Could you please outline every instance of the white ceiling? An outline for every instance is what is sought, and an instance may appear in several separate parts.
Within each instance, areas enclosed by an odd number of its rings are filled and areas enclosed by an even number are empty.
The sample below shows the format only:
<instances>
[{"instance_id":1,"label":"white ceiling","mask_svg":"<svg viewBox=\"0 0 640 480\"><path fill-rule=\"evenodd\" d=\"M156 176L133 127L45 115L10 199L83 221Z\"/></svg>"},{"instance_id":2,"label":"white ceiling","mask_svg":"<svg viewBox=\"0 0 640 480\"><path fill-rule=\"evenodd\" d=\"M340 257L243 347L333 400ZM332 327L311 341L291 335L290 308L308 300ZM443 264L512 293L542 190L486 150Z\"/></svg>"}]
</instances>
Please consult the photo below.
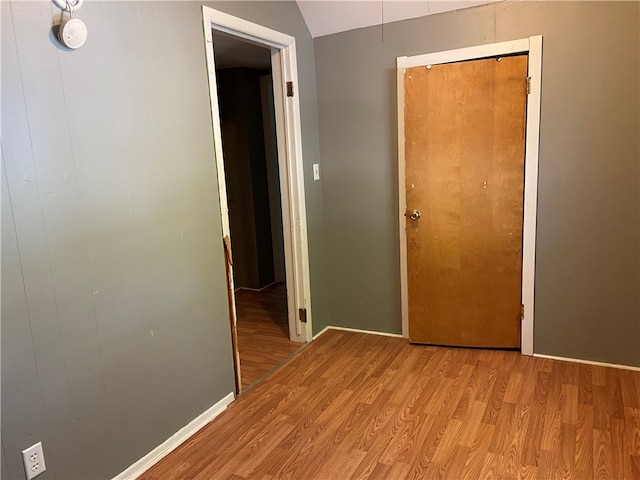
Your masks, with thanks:
<instances>
[{"instance_id":1,"label":"white ceiling","mask_svg":"<svg viewBox=\"0 0 640 480\"><path fill-rule=\"evenodd\" d=\"M471 7L494 2L502 0L450 0L446 1L406 0L296 0L312 36L316 37L386 23Z\"/></svg>"}]
</instances>

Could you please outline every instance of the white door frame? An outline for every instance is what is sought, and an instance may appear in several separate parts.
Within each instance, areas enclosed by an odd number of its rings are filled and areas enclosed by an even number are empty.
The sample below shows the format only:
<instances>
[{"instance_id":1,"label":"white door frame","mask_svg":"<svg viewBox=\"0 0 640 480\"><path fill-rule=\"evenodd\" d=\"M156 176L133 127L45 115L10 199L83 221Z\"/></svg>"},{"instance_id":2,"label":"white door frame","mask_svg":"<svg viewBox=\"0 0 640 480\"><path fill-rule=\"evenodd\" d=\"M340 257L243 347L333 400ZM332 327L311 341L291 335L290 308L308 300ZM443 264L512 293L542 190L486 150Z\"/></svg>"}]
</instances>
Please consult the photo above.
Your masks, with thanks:
<instances>
[{"instance_id":1,"label":"white door frame","mask_svg":"<svg viewBox=\"0 0 640 480\"><path fill-rule=\"evenodd\" d=\"M279 169L285 252L286 281L290 340L298 342L307 342L311 340L312 324L308 251L299 100L297 91L291 96L287 96L287 82L292 82L296 91L298 86L295 38L208 7L202 6L203 22L215 151L217 169L223 238L230 235L229 213L225 175L212 33L213 29L239 38L257 45L271 49L271 55ZM306 323L300 322L300 309L306 310ZM233 302L231 316L235 323L235 302ZM233 279L230 274L229 287L234 292Z\"/></svg>"},{"instance_id":2,"label":"white door frame","mask_svg":"<svg viewBox=\"0 0 640 480\"><path fill-rule=\"evenodd\" d=\"M403 337L409 337L406 231L406 217L404 111L404 69L417 66L449 63L519 53L528 53L529 92L527 99L525 158L522 287L522 303L524 307L524 315L521 332L521 350L523 355L533 355L535 254L537 206L538 172L542 59L542 36L533 36L528 38L415 56L397 58L398 153L399 205L402 325Z\"/></svg>"}]
</instances>

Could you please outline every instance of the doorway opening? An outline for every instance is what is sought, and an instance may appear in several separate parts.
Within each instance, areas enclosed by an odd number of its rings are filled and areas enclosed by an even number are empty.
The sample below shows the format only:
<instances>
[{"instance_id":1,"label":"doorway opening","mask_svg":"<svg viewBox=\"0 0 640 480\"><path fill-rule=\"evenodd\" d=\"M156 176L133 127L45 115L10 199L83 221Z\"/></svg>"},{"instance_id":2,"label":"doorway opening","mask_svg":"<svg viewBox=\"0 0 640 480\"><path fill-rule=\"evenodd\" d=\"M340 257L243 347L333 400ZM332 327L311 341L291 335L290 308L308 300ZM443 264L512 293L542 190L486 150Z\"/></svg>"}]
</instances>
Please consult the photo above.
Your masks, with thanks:
<instances>
[{"instance_id":1,"label":"doorway opening","mask_svg":"<svg viewBox=\"0 0 640 480\"><path fill-rule=\"evenodd\" d=\"M301 344L291 341L287 319L287 295L281 198L270 49L254 45L214 30L213 38L226 184L229 215L237 330L237 344L240 358L241 390L244 390L274 368L299 348Z\"/></svg>"},{"instance_id":2,"label":"doorway opening","mask_svg":"<svg viewBox=\"0 0 640 480\"><path fill-rule=\"evenodd\" d=\"M293 37L203 6L203 21L219 194L222 233L226 259L229 313L237 394L241 392L258 373L249 368L243 380L239 330L244 328L238 314L256 315L256 305L261 305L263 316L270 317L276 316L280 321L279 329L288 345L298 346L311 340L311 322L310 287L299 100L297 96L297 72L295 42ZM240 83L253 85L251 93L239 92L237 87ZM271 299L257 300L253 297L261 291L271 295ZM226 164L225 157L244 157L244 161ZM243 117L238 112L248 110L247 103L253 103L253 112ZM219 86L231 94L218 94ZM250 145L247 128L255 139ZM262 348L273 356L274 348ZM223 114L228 120L223 127ZM264 367L264 361L256 359Z\"/></svg>"}]
</instances>

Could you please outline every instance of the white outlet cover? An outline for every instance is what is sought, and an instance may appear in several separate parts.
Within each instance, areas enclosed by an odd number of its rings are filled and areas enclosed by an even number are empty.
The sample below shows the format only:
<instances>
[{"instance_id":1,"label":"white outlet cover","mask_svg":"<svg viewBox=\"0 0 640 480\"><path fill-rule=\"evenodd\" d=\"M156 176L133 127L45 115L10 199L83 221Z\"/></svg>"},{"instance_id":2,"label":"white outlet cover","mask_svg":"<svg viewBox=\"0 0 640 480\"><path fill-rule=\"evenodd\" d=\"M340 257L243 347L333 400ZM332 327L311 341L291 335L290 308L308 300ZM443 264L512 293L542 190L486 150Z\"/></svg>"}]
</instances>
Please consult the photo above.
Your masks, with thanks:
<instances>
[{"instance_id":1,"label":"white outlet cover","mask_svg":"<svg viewBox=\"0 0 640 480\"><path fill-rule=\"evenodd\" d=\"M23 460L26 476L26 480L30 480L36 477L46 471L46 467L43 450L41 441L22 451Z\"/></svg>"},{"instance_id":2,"label":"white outlet cover","mask_svg":"<svg viewBox=\"0 0 640 480\"><path fill-rule=\"evenodd\" d=\"M313 177L314 181L318 181L320 178L320 169L319 164L313 164Z\"/></svg>"}]
</instances>

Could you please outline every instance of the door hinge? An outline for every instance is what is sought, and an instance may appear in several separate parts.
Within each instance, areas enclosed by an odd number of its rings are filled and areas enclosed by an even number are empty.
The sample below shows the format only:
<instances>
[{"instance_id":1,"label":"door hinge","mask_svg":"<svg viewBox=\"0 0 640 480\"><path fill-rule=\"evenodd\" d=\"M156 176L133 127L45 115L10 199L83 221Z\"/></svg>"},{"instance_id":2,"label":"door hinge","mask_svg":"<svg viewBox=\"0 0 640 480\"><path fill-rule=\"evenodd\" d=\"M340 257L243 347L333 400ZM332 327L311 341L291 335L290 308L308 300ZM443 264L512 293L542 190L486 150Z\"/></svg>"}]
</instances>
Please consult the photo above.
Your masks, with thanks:
<instances>
[{"instance_id":1,"label":"door hinge","mask_svg":"<svg viewBox=\"0 0 640 480\"><path fill-rule=\"evenodd\" d=\"M525 308L523 304L521 304L520 314L521 320L522 321L524 321L525 315Z\"/></svg>"},{"instance_id":2,"label":"door hinge","mask_svg":"<svg viewBox=\"0 0 640 480\"><path fill-rule=\"evenodd\" d=\"M526 79L526 82L527 94L530 94L531 92L531 78L529 75Z\"/></svg>"},{"instance_id":3,"label":"door hinge","mask_svg":"<svg viewBox=\"0 0 640 480\"><path fill-rule=\"evenodd\" d=\"M300 308L299 311L299 320L303 323L307 323L307 312L306 308Z\"/></svg>"},{"instance_id":4,"label":"door hinge","mask_svg":"<svg viewBox=\"0 0 640 480\"><path fill-rule=\"evenodd\" d=\"M294 95L294 90L293 83L292 81L288 81L287 83L286 81L286 87L287 97L293 97Z\"/></svg>"}]
</instances>

